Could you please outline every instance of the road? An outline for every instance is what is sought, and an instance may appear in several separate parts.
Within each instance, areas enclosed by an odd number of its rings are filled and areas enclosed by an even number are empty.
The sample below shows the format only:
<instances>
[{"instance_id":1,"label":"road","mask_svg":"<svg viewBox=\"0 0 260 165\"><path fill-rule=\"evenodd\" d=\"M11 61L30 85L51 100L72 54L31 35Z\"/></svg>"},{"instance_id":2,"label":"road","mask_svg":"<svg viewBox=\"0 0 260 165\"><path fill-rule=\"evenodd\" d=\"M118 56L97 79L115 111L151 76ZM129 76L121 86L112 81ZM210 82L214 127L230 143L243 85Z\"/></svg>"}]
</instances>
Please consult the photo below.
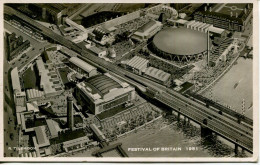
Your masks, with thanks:
<instances>
[{"instance_id":1,"label":"road","mask_svg":"<svg viewBox=\"0 0 260 165\"><path fill-rule=\"evenodd\" d=\"M5 68L3 77L4 85L4 103L3 113L4 117L3 121L4 127L4 152L4 156L9 157L14 156L14 157L18 156L18 152L15 152L13 147L18 147L18 129L14 128L16 127L15 123L16 119L14 105L13 98L13 94L11 86L10 77L10 66L7 60L7 56L5 53L4 62L4 68ZM11 132L13 135L13 137L11 139L10 136Z\"/></svg>"},{"instance_id":2,"label":"road","mask_svg":"<svg viewBox=\"0 0 260 165\"><path fill-rule=\"evenodd\" d=\"M10 32L14 32L17 36L22 36L24 40L29 40L32 48L30 51L26 52L26 57L14 60L15 61L11 63L12 68L18 67L18 69L20 69L24 66L28 65L32 60L38 56L44 51L44 47L45 47L51 44L46 41L47 42L40 42L32 38L28 35L24 33L20 30L12 26L8 23L5 20L4 23L4 29L6 29Z\"/></svg>"},{"instance_id":3,"label":"road","mask_svg":"<svg viewBox=\"0 0 260 165\"><path fill-rule=\"evenodd\" d=\"M8 13L17 15L25 21L36 26L41 29L43 34L51 38L57 42L81 54L81 58L90 63L98 67L101 67L117 75L125 78L127 82L136 81L149 88L151 88L159 93L156 97L156 99L168 105L174 109L180 112L189 117L195 121L201 124L203 123L202 120L206 119L210 116L213 119L209 121L207 126L215 132L223 136L237 144L238 144L250 152L253 152L253 147L252 145L253 141L252 134L252 130L249 129L241 124L235 122L229 118L220 115L216 112L186 97L175 91L166 88L152 81L146 79L140 76L134 74L116 66L97 57L86 49L84 46L79 46L72 42L65 39L61 36L56 34L47 28L37 24L37 22L22 14L12 9L8 9ZM173 100L181 106L181 108L170 102ZM171 93L166 95L168 96L165 97L167 89ZM185 106L190 104L189 108ZM5 11L7 11L6 6L5 7ZM214 118L215 115L218 118ZM236 129L240 127L242 129ZM185 109L186 107L189 111Z\"/></svg>"}]
</instances>

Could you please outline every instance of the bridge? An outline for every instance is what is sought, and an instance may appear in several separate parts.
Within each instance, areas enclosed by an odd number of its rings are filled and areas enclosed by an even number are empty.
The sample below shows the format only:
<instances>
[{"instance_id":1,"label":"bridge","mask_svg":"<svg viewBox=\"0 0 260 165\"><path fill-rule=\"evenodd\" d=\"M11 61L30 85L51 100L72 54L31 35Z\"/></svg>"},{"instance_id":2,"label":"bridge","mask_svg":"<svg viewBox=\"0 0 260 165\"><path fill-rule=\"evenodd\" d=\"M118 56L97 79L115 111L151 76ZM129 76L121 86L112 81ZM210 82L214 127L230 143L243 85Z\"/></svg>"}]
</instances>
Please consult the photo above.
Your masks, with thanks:
<instances>
[{"instance_id":1,"label":"bridge","mask_svg":"<svg viewBox=\"0 0 260 165\"><path fill-rule=\"evenodd\" d=\"M7 14L15 15L22 19L28 23L38 27L43 32L41 33L50 38L54 41L73 50L81 55L80 58L90 63L95 66L122 78L129 83L133 85L138 88L141 88L141 91L145 94L147 94L147 91L153 91L154 95L152 98L168 106L180 114L194 121L202 126L203 130L209 130L227 139L235 144L235 151L237 152L238 145L239 146L253 154L253 131L251 126L247 126L243 123L239 123L233 118L228 117L224 115L219 114L219 110L214 109L210 107L207 107L196 100L186 97L175 91L169 89L157 83L125 70L104 60L99 58L85 48L84 45L78 45L66 39L62 36L55 33L51 30L32 19L21 13L5 5L4 8L4 12Z\"/></svg>"}]
</instances>

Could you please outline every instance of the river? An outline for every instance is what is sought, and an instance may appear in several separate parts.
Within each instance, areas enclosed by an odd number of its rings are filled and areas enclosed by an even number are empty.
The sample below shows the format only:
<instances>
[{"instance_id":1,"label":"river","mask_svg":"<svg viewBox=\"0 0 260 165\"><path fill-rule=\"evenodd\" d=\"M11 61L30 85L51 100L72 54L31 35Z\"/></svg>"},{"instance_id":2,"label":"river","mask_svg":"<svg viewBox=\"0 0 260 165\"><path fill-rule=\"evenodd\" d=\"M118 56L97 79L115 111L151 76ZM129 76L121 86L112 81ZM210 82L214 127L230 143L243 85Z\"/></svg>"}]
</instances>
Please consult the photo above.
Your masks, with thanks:
<instances>
[{"instance_id":1,"label":"river","mask_svg":"<svg viewBox=\"0 0 260 165\"><path fill-rule=\"evenodd\" d=\"M242 113L242 101L244 98L245 112L245 116L246 116L252 119L253 113L253 107L252 109L253 101L253 60L251 59L245 59L241 57L237 60L237 64L233 66L232 67L213 87L212 90L212 99L217 102L218 102L223 105L227 105L232 107L230 108L240 113ZM210 98L210 90L209 90L203 95L205 96L209 98Z\"/></svg>"}]
</instances>

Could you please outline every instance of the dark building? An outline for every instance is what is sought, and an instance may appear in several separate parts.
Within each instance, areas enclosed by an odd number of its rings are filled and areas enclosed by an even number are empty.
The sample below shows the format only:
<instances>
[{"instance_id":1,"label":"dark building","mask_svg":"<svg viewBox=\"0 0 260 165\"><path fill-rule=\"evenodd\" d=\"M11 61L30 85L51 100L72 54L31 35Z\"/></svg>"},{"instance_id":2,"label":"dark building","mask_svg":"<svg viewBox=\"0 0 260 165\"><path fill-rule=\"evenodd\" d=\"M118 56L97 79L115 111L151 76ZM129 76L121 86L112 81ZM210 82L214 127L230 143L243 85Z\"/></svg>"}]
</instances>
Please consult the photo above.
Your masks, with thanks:
<instances>
[{"instance_id":1,"label":"dark building","mask_svg":"<svg viewBox=\"0 0 260 165\"><path fill-rule=\"evenodd\" d=\"M74 121L73 106L73 99L72 95L69 95L67 98L67 122L68 128L70 128L72 130L74 126Z\"/></svg>"},{"instance_id":2,"label":"dark building","mask_svg":"<svg viewBox=\"0 0 260 165\"><path fill-rule=\"evenodd\" d=\"M59 25L60 24L62 23L63 16L67 14L67 7L62 4L54 3L43 4L37 3L39 4L36 3L28 5L30 6L28 7L35 12L41 13L42 20L43 19L49 21L50 23L54 23Z\"/></svg>"},{"instance_id":3,"label":"dark building","mask_svg":"<svg viewBox=\"0 0 260 165\"><path fill-rule=\"evenodd\" d=\"M27 39L24 43L23 41L23 37L22 36L16 37L15 33L10 34L6 33L6 39L7 49L8 61L10 61L18 56L19 54L20 53L25 50L29 47L30 47L30 43Z\"/></svg>"},{"instance_id":4,"label":"dark building","mask_svg":"<svg viewBox=\"0 0 260 165\"><path fill-rule=\"evenodd\" d=\"M204 4L196 10L193 15L194 19L194 20L206 23L211 24L215 27L216 27L232 31L236 31L241 32L245 30L245 26L247 25L250 20L252 16L252 12L253 6L252 4ZM223 6L220 5L225 5Z\"/></svg>"}]
</instances>

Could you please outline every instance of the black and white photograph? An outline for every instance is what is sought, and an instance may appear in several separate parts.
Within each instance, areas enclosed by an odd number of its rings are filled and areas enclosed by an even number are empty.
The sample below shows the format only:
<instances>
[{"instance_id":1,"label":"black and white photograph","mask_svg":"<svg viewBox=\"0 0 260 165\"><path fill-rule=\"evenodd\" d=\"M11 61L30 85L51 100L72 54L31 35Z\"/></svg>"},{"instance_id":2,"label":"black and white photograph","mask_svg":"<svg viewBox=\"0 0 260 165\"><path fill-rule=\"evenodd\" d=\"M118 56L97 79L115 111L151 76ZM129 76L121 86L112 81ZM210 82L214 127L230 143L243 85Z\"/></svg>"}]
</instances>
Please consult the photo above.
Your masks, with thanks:
<instances>
[{"instance_id":1,"label":"black and white photograph","mask_svg":"<svg viewBox=\"0 0 260 165\"><path fill-rule=\"evenodd\" d=\"M2 40L1 111L1 161L43 161L47 160L58 161L119 161L168 162L193 160L202 161L239 161L254 162L258 160L258 85L258 11L257 0L238 1L229 1L194 3L194 1L181 3L158 1L134 3L129 1L120 3L111 2L107 3L95 1L78 3L74 1L56 2L23 2L3 1L2 6L3 10L2 23Z\"/></svg>"}]
</instances>

